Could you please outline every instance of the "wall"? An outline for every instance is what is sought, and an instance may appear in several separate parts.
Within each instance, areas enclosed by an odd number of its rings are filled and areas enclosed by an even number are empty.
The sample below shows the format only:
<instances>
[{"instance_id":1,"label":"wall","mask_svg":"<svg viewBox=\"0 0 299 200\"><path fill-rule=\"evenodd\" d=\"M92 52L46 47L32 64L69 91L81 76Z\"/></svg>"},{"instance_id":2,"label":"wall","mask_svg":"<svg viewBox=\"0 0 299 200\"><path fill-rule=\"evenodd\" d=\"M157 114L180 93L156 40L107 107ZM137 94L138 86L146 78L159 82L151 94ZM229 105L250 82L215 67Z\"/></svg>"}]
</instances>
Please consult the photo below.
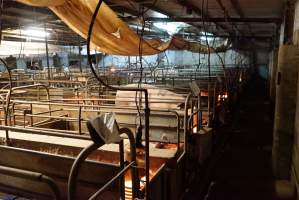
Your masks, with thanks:
<instances>
[{"instance_id":1,"label":"wall","mask_svg":"<svg viewBox=\"0 0 299 200\"><path fill-rule=\"evenodd\" d=\"M194 53L186 51L167 51L158 55L148 56L143 56L143 67L149 66L156 66L158 63L158 59L161 66L168 65L172 67L175 66L198 66L199 62L203 67L207 66L208 60L208 54L202 54ZM37 44L29 43L17 44L14 42L10 42L1 44L0 49L0 56L5 57L12 55L18 58L17 63L19 69L26 69L26 61L29 61L33 58L42 60L42 64L45 69L47 65L47 62L45 52L45 45L42 43ZM215 67L222 68L222 63L219 57L222 59L226 67L233 67L241 65L245 66L249 66L249 57L245 53L229 50L225 53L213 54L210 55L210 61L212 68ZM74 57L78 57L78 47L69 47L50 45L49 48L49 63L51 68L53 65L53 61L52 57L54 52L58 54L61 59L61 64L65 66L69 66L70 54L76 56ZM129 56L114 56L108 55L103 58L105 59L100 61L99 66L106 66L127 67L129 62ZM83 47L82 54L82 69L86 68L88 64L86 53L86 49L87 48ZM139 68L140 65L139 62L139 57L130 57L130 61L133 66L136 62ZM12 47L15 51L7 51L11 54L4 55L5 49L11 49ZM29 53L36 54L33 56L24 56ZM3 66L0 65L0 70L3 71ZM36 44L37 49L33 48ZM22 50L20 51L21 46L22 46Z\"/></svg>"},{"instance_id":2,"label":"wall","mask_svg":"<svg viewBox=\"0 0 299 200\"><path fill-rule=\"evenodd\" d=\"M295 128L294 141L293 159L292 174L292 179L296 186L297 190L297 197L299 200L299 127L299 106L298 106L297 107L296 112ZM299 45L299 0L297 0L295 3L295 8L294 27L294 32L293 41L294 45ZM298 105L299 102L299 96L297 91L297 104ZM297 89L298 91L299 86L299 84Z\"/></svg>"},{"instance_id":3,"label":"wall","mask_svg":"<svg viewBox=\"0 0 299 200\"><path fill-rule=\"evenodd\" d=\"M261 50L256 52L256 67L258 72L260 76L261 77L265 80L269 79L269 66L270 60L269 51L265 50Z\"/></svg>"},{"instance_id":4,"label":"wall","mask_svg":"<svg viewBox=\"0 0 299 200\"><path fill-rule=\"evenodd\" d=\"M170 64L168 65L175 66L189 66L198 65L199 63L204 64L208 63L208 54L200 54L200 59L198 53L194 53L186 51L166 51L165 53L161 53L164 58L163 60L165 65ZM241 52L237 52L232 50L230 50L225 53L219 53L219 55L225 63L227 67L233 67L237 64L249 65L249 60L248 56ZM107 66L111 65L118 66L128 66L128 57L122 56L107 56L104 61ZM211 66L220 66L221 62L219 58L216 54L211 54L210 58L210 62ZM145 60L144 64L149 63L156 63L159 56L156 55L152 56L144 56L143 59ZM130 57L131 63L136 63L136 57ZM140 58L137 57L138 63ZM166 57L164 56L166 53Z\"/></svg>"}]
</instances>

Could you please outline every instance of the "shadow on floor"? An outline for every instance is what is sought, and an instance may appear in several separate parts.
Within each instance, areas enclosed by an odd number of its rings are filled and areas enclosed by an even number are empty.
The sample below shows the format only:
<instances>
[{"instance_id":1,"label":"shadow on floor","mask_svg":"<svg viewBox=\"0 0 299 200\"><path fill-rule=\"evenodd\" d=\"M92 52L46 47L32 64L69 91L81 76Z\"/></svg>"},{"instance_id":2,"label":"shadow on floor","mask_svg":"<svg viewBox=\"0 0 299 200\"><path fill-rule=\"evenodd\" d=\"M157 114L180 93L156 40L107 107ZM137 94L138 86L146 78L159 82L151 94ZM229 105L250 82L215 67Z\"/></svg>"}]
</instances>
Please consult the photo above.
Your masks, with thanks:
<instances>
[{"instance_id":1,"label":"shadow on floor","mask_svg":"<svg viewBox=\"0 0 299 200\"><path fill-rule=\"evenodd\" d=\"M272 176L271 161L271 152L272 138L273 122L271 114L271 107L267 98L267 93L264 81L258 78L251 81L240 100L239 104L236 108L233 122L227 134L229 138L223 148L220 149L220 155L213 164L209 179L211 184L208 190L208 195L200 198L195 185L191 192L184 198L190 200L194 199L217 200L275 200L274 184L274 180Z\"/></svg>"}]
</instances>

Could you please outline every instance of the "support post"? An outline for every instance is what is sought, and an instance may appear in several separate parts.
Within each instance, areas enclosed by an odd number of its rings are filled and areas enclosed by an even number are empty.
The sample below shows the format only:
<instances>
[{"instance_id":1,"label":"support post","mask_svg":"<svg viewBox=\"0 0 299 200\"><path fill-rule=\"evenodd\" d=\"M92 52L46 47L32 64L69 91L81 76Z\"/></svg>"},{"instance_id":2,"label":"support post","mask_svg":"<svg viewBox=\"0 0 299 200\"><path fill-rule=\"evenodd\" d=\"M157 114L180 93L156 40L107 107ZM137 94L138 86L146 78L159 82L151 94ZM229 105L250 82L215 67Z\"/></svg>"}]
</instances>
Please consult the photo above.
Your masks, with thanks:
<instances>
[{"instance_id":1,"label":"support post","mask_svg":"<svg viewBox=\"0 0 299 200\"><path fill-rule=\"evenodd\" d=\"M49 56L48 41L47 29L47 25L45 22L44 27L45 37L46 53L47 68L48 72L48 80L52 79L51 78L50 67L49 60Z\"/></svg>"}]
</instances>

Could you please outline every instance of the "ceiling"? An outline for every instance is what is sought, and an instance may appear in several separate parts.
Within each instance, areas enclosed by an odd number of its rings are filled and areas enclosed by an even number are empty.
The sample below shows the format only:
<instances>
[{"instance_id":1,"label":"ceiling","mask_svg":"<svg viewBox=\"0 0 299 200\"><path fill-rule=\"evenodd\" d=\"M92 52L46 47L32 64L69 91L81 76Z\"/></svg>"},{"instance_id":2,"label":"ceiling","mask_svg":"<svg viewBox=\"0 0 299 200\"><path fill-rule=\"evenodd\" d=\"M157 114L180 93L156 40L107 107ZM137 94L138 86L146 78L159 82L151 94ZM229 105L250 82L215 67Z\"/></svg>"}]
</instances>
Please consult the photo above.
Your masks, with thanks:
<instances>
[{"instance_id":1,"label":"ceiling","mask_svg":"<svg viewBox=\"0 0 299 200\"><path fill-rule=\"evenodd\" d=\"M281 21L283 9L283 0L205 0L204 6L202 0L106 0L104 1L124 20L133 25L140 25L141 13L143 13L143 17L149 29L146 33L148 37L167 37L167 33L159 28L153 28L153 23L158 22L184 22L192 26L177 33L189 37L198 37L204 31L210 32L219 37L244 38L260 40L267 42L271 41L276 36L277 30ZM4 0L3 5L2 20L2 37L4 40L17 41L26 41L26 36L17 31L21 28L30 27L39 27L43 30L45 28L52 33L49 37L49 43L68 45L78 45L85 41L72 31L47 8L31 7L18 3L13 0ZM44 41L44 38L37 38L37 41ZM169 17L168 18L162 17L161 13ZM141 10L149 10L145 14Z\"/></svg>"}]
</instances>

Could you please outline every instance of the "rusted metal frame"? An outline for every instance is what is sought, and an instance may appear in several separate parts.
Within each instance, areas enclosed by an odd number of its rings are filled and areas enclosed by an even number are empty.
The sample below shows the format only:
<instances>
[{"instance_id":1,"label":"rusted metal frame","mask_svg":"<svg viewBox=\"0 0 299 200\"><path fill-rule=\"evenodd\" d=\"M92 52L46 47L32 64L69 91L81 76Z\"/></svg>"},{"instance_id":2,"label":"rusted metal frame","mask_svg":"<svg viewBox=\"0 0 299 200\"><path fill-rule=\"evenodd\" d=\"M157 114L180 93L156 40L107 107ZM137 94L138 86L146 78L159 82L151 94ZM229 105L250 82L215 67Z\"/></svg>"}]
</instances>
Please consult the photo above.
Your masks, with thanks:
<instances>
[{"instance_id":1,"label":"rusted metal frame","mask_svg":"<svg viewBox=\"0 0 299 200\"><path fill-rule=\"evenodd\" d=\"M0 57L0 61L4 64L4 66L8 72L9 82L9 90L7 94L7 95L11 93L13 85L12 84L12 77L11 72L6 62L1 58ZM7 120L8 108L7 106L6 108L4 103L6 102L3 102L3 107L5 118L4 123L5 121L5 125L7 125ZM6 142L7 142L9 138L8 131L6 133Z\"/></svg>"},{"instance_id":2,"label":"rusted metal frame","mask_svg":"<svg viewBox=\"0 0 299 200\"><path fill-rule=\"evenodd\" d=\"M216 101L217 97L217 82L214 83L213 99L213 117L212 119L214 122L215 118L216 109L216 105L217 99Z\"/></svg>"},{"instance_id":3,"label":"rusted metal frame","mask_svg":"<svg viewBox=\"0 0 299 200\"><path fill-rule=\"evenodd\" d=\"M60 200L61 198L60 192L59 188L53 179L47 176L40 173L15 168L3 166L0 166L0 173L5 175L22 178L27 179L34 181L43 183L47 184L50 189L51 189L53 196L55 200Z\"/></svg>"},{"instance_id":4,"label":"rusted metal frame","mask_svg":"<svg viewBox=\"0 0 299 200\"><path fill-rule=\"evenodd\" d=\"M78 119L78 123L79 135L83 134L82 133L82 128L81 124L82 118L81 119L82 115L82 108L83 107L79 106L79 112L78 110L79 114Z\"/></svg>"},{"instance_id":5,"label":"rusted metal frame","mask_svg":"<svg viewBox=\"0 0 299 200\"><path fill-rule=\"evenodd\" d=\"M188 115L189 117L188 109L189 111L191 97L193 96L192 93L188 93L190 94L186 97L185 103L184 114L184 141L185 139L184 151L187 152L188 148L188 142L189 138L188 131L189 130L188 123Z\"/></svg>"},{"instance_id":6,"label":"rusted metal frame","mask_svg":"<svg viewBox=\"0 0 299 200\"><path fill-rule=\"evenodd\" d=\"M193 116L199 113L203 114L201 113L203 112L199 109L198 109L194 111L190 114L190 115L188 119L188 126L191 127L189 126L193 127L192 124L192 122ZM197 129L198 131L201 129ZM201 127L203 126L201 125L200 125Z\"/></svg>"},{"instance_id":7,"label":"rusted metal frame","mask_svg":"<svg viewBox=\"0 0 299 200\"><path fill-rule=\"evenodd\" d=\"M44 23L45 40L46 54L46 60L48 75L48 77L47 77L49 81L51 78L51 73L50 69L49 56L49 51L48 42L47 27L47 23Z\"/></svg>"},{"instance_id":8,"label":"rusted metal frame","mask_svg":"<svg viewBox=\"0 0 299 200\"><path fill-rule=\"evenodd\" d=\"M69 175L68 184L68 199L70 200L74 200L74 198L76 191L76 183L79 172L82 165L88 156L93 152L103 145L103 143L95 141L92 141L94 142L82 150L76 159L73 164ZM88 199L94 199L104 191L113 183L117 180L128 170L133 167L136 163L136 151L135 140L132 132L127 129L120 129L120 134L123 133L127 134L130 142L131 152L131 158L132 162L131 162L125 167L114 177L107 183L97 192ZM133 180L133 173L132 175L132 182L133 184L135 180ZM136 191L134 187L132 191Z\"/></svg>"},{"instance_id":9,"label":"rusted metal frame","mask_svg":"<svg viewBox=\"0 0 299 200\"><path fill-rule=\"evenodd\" d=\"M151 179L151 183L152 183L158 178L161 173L163 173L164 170L166 166L165 162L164 164L161 165L156 172L154 177Z\"/></svg>"},{"instance_id":10,"label":"rusted metal frame","mask_svg":"<svg viewBox=\"0 0 299 200\"><path fill-rule=\"evenodd\" d=\"M26 114L26 116L33 117L45 118L54 119L59 119L68 121L77 122L78 122L78 118L74 118L68 117L68 114L66 114L59 116L42 115L29 114ZM80 120L82 121L86 121L88 120L82 119Z\"/></svg>"},{"instance_id":11,"label":"rusted metal frame","mask_svg":"<svg viewBox=\"0 0 299 200\"><path fill-rule=\"evenodd\" d=\"M111 106L92 105L80 104L61 103L49 102L30 101L18 100L14 100L10 101L13 102L21 104L26 104L30 103L40 105L55 105L59 106L76 107L80 106L84 107L88 107L95 108L95 107L100 109L103 108L103 109L107 108L111 108ZM133 107L128 107L122 106L124 107L116 106L113 108L118 109L124 109L133 110Z\"/></svg>"},{"instance_id":12,"label":"rusted metal frame","mask_svg":"<svg viewBox=\"0 0 299 200\"><path fill-rule=\"evenodd\" d=\"M93 105L75 104L57 103L40 102L28 101L16 100L12 100L12 102L22 104L26 104L30 103L40 105L53 105L69 107L80 107L78 106L89 108L98 108L98 110L88 110L82 109L82 112L99 112L103 111L104 112L108 112L108 111L104 109L114 110L112 111L119 113L123 113L120 111L122 111L128 114L128 110L132 111L136 111L136 107L131 107L113 106L103 106ZM152 111L159 112L172 112L175 110L154 110ZM64 112L65 111L75 111L79 109L74 109L62 108ZM127 110L127 111L123 111L124 109ZM136 112L132 113L133 114ZM181 101L180 102L181 104Z\"/></svg>"},{"instance_id":13,"label":"rusted metal frame","mask_svg":"<svg viewBox=\"0 0 299 200\"><path fill-rule=\"evenodd\" d=\"M107 183L94 194L87 200L96 200L103 192L121 176L127 171L135 165L135 162L131 162L122 170L114 177Z\"/></svg>"},{"instance_id":14,"label":"rusted metal frame","mask_svg":"<svg viewBox=\"0 0 299 200\"><path fill-rule=\"evenodd\" d=\"M179 115L176 111L172 110L151 110L154 112L158 112L156 114L165 112L164 113L168 112L173 114L176 116L177 122L177 127L176 125L177 130L178 144L178 149L180 145L180 126ZM42 113L47 113L47 110L46 112L42 112L34 114L26 114L26 116L33 117L49 118L54 119L61 119L71 121L75 121L78 119L76 118L62 117L58 116L54 116L40 115ZM64 111L68 110L77 111L77 109L67 109L63 108L65 109L58 109L51 112L60 111ZM90 112L101 112L101 110L90 110ZM82 120L86 121L79 116L78 121L82 121ZM43 128L45 130L51 130L55 131L52 129L49 129ZM123 113L128 113L124 111L123 111ZM62 131L65 132L69 132L67 131ZM54 130L56 131L58 131L58 130ZM87 110L86 112L88 112ZM107 110L106 112L108 112ZM154 114L156 113L152 113Z\"/></svg>"},{"instance_id":15,"label":"rusted metal frame","mask_svg":"<svg viewBox=\"0 0 299 200\"><path fill-rule=\"evenodd\" d=\"M107 86L111 89L117 89L125 91L134 91L141 92L145 93L145 105L144 109L145 117L145 156L146 165L145 170L147 187L146 188L146 194L149 198L150 195L149 182L149 172L150 168L149 161L150 163L149 154L149 118L150 112L148 98L148 92L146 89L138 88L116 88L109 86ZM39 85L43 86L45 85L37 84L30 87L35 87ZM22 86L21 89L27 88L30 86ZM48 104L49 106L54 104L48 103ZM89 106L87 105L83 105L83 107ZM6 102L10 102L10 100ZM59 104L57 105L61 105L61 106L63 105ZM8 135L7 133L7 137L8 139ZM38 103L41 104L41 103L42 102ZM5 124L6 126L8 125L6 124Z\"/></svg>"},{"instance_id":16,"label":"rusted metal frame","mask_svg":"<svg viewBox=\"0 0 299 200\"><path fill-rule=\"evenodd\" d=\"M31 115L30 120L30 126L32 127L34 122L33 119L33 118ZM30 103L30 110L31 114L33 114L33 105L34 104ZM26 118L26 114L24 111L24 121ZM51 110L50 109L50 111L51 111Z\"/></svg>"},{"instance_id":17,"label":"rusted metal frame","mask_svg":"<svg viewBox=\"0 0 299 200\"><path fill-rule=\"evenodd\" d=\"M49 120L44 120L33 124L33 127L23 127L26 128L29 130L34 130L49 131L53 133L61 133L71 135L77 134L78 132L79 131L64 130L56 129L44 128L34 127L40 125L40 124L49 123ZM82 132L82 136L84 134L89 134L86 132ZM22 127L20 126L15 126L18 127Z\"/></svg>"},{"instance_id":18,"label":"rusted metal frame","mask_svg":"<svg viewBox=\"0 0 299 200\"><path fill-rule=\"evenodd\" d=\"M62 107L61 109L58 109L49 111L39 112L33 114L35 115L46 114L51 112L52 113L56 112L63 111Z\"/></svg>"},{"instance_id":19,"label":"rusted metal frame","mask_svg":"<svg viewBox=\"0 0 299 200\"><path fill-rule=\"evenodd\" d=\"M197 115L197 130L201 130L200 129L202 125L202 113L200 113L200 119ZM202 104L201 97L201 89L200 92L197 96L197 102L198 100L197 105L197 110L201 109L201 102ZM192 127L193 129L193 126Z\"/></svg>"},{"instance_id":20,"label":"rusted metal frame","mask_svg":"<svg viewBox=\"0 0 299 200\"><path fill-rule=\"evenodd\" d=\"M179 152L180 146L180 117L179 115L176 111L172 110L157 110L153 109L150 111L155 112L168 112L173 114L176 116L177 124L177 128L176 126L177 130L177 152Z\"/></svg>"},{"instance_id":21,"label":"rusted metal frame","mask_svg":"<svg viewBox=\"0 0 299 200\"><path fill-rule=\"evenodd\" d=\"M131 169L132 181L132 195L133 199L139 197L140 183L137 166L133 165ZM130 129L126 128L122 128L118 130L122 133L126 134L130 142L130 148L131 158L131 162L134 162L136 165L136 147L134 135Z\"/></svg>"},{"instance_id":22,"label":"rusted metal frame","mask_svg":"<svg viewBox=\"0 0 299 200\"><path fill-rule=\"evenodd\" d=\"M194 110L191 110L191 114L189 115L188 111L190 107L189 108L188 104L192 103L193 96L194 95L190 93L187 97L185 103L185 107L184 124L184 130L185 140L187 136L186 137L188 130L189 132L191 126L191 130L193 126L192 125L192 116L193 116L199 112L206 111L206 109L198 108L198 109L194 111ZM185 149L187 149L186 146ZM192 105L191 108L192 109Z\"/></svg>"},{"instance_id":23,"label":"rusted metal frame","mask_svg":"<svg viewBox=\"0 0 299 200\"><path fill-rule=\"evenodd\" d=\"M193 97L190 103L191 103L191 113L193 113L194 109L194 100ZM193 125L194 123L192 120L191 123L191 127L195 126Z\"/></svg>"},{"instance_id":24,"label":"rusted metal frame","mask_svg":"<svg viewBox=\"0 0 299 200\"><path fill-rule=\"evenodd\" d=\"M210 127L211 123L211 113L210 115L211 109L211 99L210 92L211 88L210 87L210 82L208 85L208 122L207 126Z\"/></svg>"},{"instance_id":25,"label":"rusted metal frame","mask_svg":"<svg viewBox=\"0 0 299 200\"><path fill-rule=\"evenodd\" d=\"M124 169L125 165L124 154L124 143L122 139L119 143L119 153L120 155L119 159L120 167L122 169ZM119 183L120 195L121 199L125 199L125 179L124 174L122 174L119 179Z\"/></svg>"},{"instance_id":26,"label":"rusted metal frame","mask_svg":"<svg viewBox=\"0 0 299 200\"><path fill-rule=\"evenodd\" d=\"M117 99L102 99L90 98L84 99L86 98L81 99L83 98L75 99L77 98L73 99L51 99L50 103L51 102L66 101L110 101L127 102L136 102L133 100L126 100L129 98L121 98L120 96L120 99L126 99L124 100L119 100L119 98ZM152 101L149 103L181 103L183 102L179 99L173 99L169 100L164 100L156 101ZM153 99L160 99L158 98L150 98ZM128 97L132 99L134 98L132 97ZM45 102L47 101L43 101L41 102Z\"/></svg>"},{"instance_id":27,"label":"rusted metal frame","mask_svg":"<svg viewBox=\"0 0 299 200\"><path fill-rule=\"evenodd\" d=\"M35 83L33 84L40 83L44 83L42 82L46 83L49 82L51 84L55 83L59 83L68 85L73 84L77 84L83 86L81 81L77 81L65 80L48 80L50 81L43 79L42 79L26 80L28 79L24 80L13 80L12 83ZM1 83L9 83L8 81L4 81ZM68 88L67 86L66 88Z\"/></svg>"},{"instance_id":28,"label":"rusted metal frame","mask_svg":"<svg viewBox=\"0 0 299 200\"><path fill-rule=\"evenodd\" d=\"M45 135L47 136L62 137L76 139L86 140L90 140L90 136L78 135L71 134L59 133L52 130L43 130L36 128L32 128L14 127L2 125L0 125L0 129L3 130L11 131L16 132L28 134Z\"/></svg>"},{"instance_id":29,"label":"rusted metal frame","mask_svg":"<svg viewBox=\"0 0 299 200\"><path fill-rule=\"evenodd\" d=\"M13 103L12 106L13 120L14 127L16 124L16 118L14 112L15 114L15 103Z\"/></svg>"},{"instance_id":30,"label":"rusted metal frame","mask_svg":"<svg viewBox=\"0 0 299 200\"><path fill-rule=\"evenodd\" d=\"M38 96L37 94L38 98L38 102L39 101L41 100L40 95L40 88L38 86Z\"/></svg>"},{"instance_id":31,"label":"rusted metal frame","mask_svg":"<svg viewBox=\"0 0 299 200\"><path fill-rule=\"evenodd\" d=\"M22 117L23 115L23 126L25 129L26 125L26 114L24 111ZM30 124L32 127L32 123L33 123L31 119ZM15 113L15 115L16 115L16 114Z\"/></svg>"}]
</instances>

